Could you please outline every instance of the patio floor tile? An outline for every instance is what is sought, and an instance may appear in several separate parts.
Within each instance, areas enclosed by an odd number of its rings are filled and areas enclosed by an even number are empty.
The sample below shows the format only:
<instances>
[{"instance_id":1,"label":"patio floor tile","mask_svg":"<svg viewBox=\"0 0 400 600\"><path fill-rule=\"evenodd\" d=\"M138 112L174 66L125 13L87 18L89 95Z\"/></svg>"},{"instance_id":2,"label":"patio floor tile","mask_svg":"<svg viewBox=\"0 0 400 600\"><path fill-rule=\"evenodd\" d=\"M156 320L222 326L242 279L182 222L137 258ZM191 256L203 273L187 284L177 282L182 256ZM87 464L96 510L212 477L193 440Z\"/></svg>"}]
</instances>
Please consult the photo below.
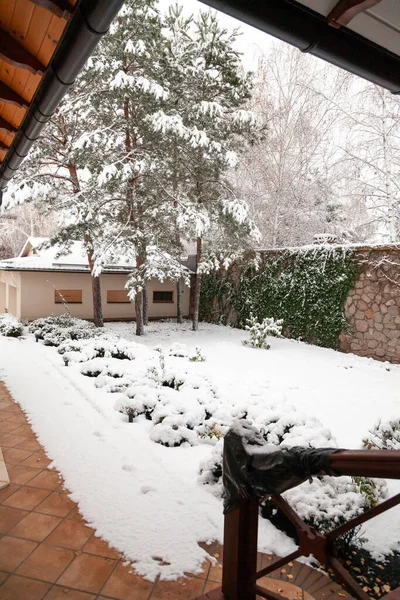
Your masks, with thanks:
<instances>
[{"instance_id":1,"label":"patio floor tile","mask_svg":"<svg viewBox=\"0 0 400 600\"><path fill-rule=\"evenodd\" d=\"M9 575L9 573L1 572L0 573L0 585L6 580Z\"/></svg>"},{"instance_id":2,"label":"patio floor tile","mask_svg":"<svg viewBox=\"0 0 400 600\"><path fill-rule=\"evenodd\" d=\"M61 585L74 588L83 591L94 593L99 593L113 570L117 561L111 559L84 554L77 556L61 577L58 582Z\"/></svg>"},{"instance_id":3,"label":"patio floor tile","mask_svg":"<svg viewBox=\"0 0 400 600\"><path fill-rule=\"evenodd\" d=\"M16 435L12 433L8 433L6 434L1 436L0 439L0 447L5 448L10 448L15 446L18 444L22 443L26 440L26 436Z\"/></svg>"},{"instance_id":4,"label":"patio floor tile","mask_svg":"<svg viewBox=\"0 0 400 600\"><path fill-rule=\"evenodd\" d=\"M40 513L50 514L51 515L61 517L66 517L73 509L75 505L65 494L61 494L57 492L51 492L35 510Z\"/></svg>"},{"instance_id":5,"label":"patio floor tile","mask_svg":"<svg viewBox=\"0 0 400 600\"><path fill-rule=\"evenodd\" d=\"M10 485L0 490L0 503L1 503L18 490L21 486L17 484L11 483L10 484Z\"/></svg>"},{"instance_id":6,"label":"patio floor tile","mask_svg":"<svg viewBox=\"0 0 400 600\"><path fill-rule=\"evenodd\" d=\"M102 539L93 535L85 545L82 550L87 553L108 558L118 559L120 558L119 554L115 551Z\"/></svg>"},{"instance_id":7,"label":"patio floor tile","mask_svg":"<svg viewBox=\"0 0 400 600\"><path fill-rule=\"evenodd\" d=\"M58 526L49 537L47 541L50 544L79 551L92 535L95 531L82 523L68 519L64 519Z\"/></svg>"},{"instance_id":8,"label":"patio floor tile","mask_svg":"<svg viewBox=\"0 0 400 600\"><path fill-rule=\"evenodd\" d=\"M158 582L156 585L150 600L190 600L194 599L202 593L205 584L204 580L194 578L192 579L179 579L175 581L167 582Z\"/></svg>"},{"instance_id":9,"label":"patio floor tile","mask_svg":"<svg viewBox=\"0 0 400 600\"><path fill-rule=\"evenodd\" d=\"M45 595L45 600L94 600L97 596L92 594L58 586L53 586L46 596Z\"/></svg>"},{"instance_id":10,"label":"patio floor tile","mask_svg":"<svg viewBox=\"0 0 400 600\"><path fill-rule=\"evenodd\" d=\"M42 600L44 596L50 587L50 584L20 576L12 575L0 586L0 600Z\"/></svg>"},{"instance_id":11,"label":"patio floor tile","mask_svg":"<svg viewBox=\"0 0 400 600\"><path fill-rule=\"evenodd\" d=\"M139 577L135 574L130 566L124 566L120 562L102 590L102 594L117 600L147 600L154 585L154 584Z\"/></svg>"},{"instance_id":12,"label":"patio floor tile","mask_svg":"<svg viewBox=\"0 0 400 600\"><path fill-rule=\"evenodd\" d=\"M40 542L44 540L59 523L60 523L61 519L53 516L31 512L18 523L9 533L13 536Z\"/></svg>"},{"instance_id":13,"label":"patio floor tile","mask_svg":"<svg viewBox=\"0 0 400 600\"><path fill-rule=\"evenodd\" d=\"M21 564L17 570L17 574L42 580L48 582L54 583L76 556L73 551L44 544L40 544L36 550Z\"/></svg>"},{"instance_id":14,"label":"patio floor tile","mask_svg":"<svg viewBox=\"0 0 400 600\"><path fill-rule=\"evenodd\" d=\"M0 533L3 534L7 533L29 513L23 510L12 508L10 507L0 506Z\"/></svg>"},{"instance_id":15,"label":"patio floor tile","mask_svg":"<svg viewBox=\"0 0 400 600\"><path fill-rule=\"evenodd\" d=\"M22 462L22 466L27 466L32 468L41 469L46 469L52 461L48 459L45 453L41 450L32 454L28 457Z\"/></svg>"},{"instance_id":16,"label":"patio floor tile","mask_svg":"<svg viewBox=\"0 0 400 600\"><path fill-rule=\"evenodd\" d=\"M17 428L12 431L13 435L19 435L24 437L28 437L32 436L32 430L29 424L25 422L19 422L21 423L17 423Z\"/></svg>"},{"instance_id":17,"label":"patio floor tile","mask_svg":"<svg viewBox=\"0 0 400 600\"><path fill-rule=\"evenodd\" d=\"M0 419L8 420L8 421L16 423L23 423L27 422L25 414L21 412L22 413L12 413L4 411L0 411ZM8 414L8 417L4 416Z\"/></svg>"},{"instance_id":18,"label":"patio floor tile","mask_svg":"<svg viewBox=\"0 0 400 600\"><path fill-rule=\"evenodd\" d=\"M77 507L75 507L72 512L68 515L68 519L70 520L74 520L82 523L86 523L85 522Z\"/></svg>"},{"instance_id":19,"label":"patio floor tile","mask_svg":"<svg viewBox=\"0 0 400 600\"><path fill-rule=\"evenodd\" d=\"M29 481L28 485L31 487L41 488L42 489L55 490L60 484L60 478L58 473L54 470L49 470L45 469L38 474L36 469L32 469L37 473L35 477Z\"/></svg>"},{"instance_id":20,"label":"patio floor tile","mask_svg":"<svg viewBox=\"0 0 400 600\"><path fill-rule=\"evenodd\" d=\"M0 539L0 569L9 572L13 572L31 553L36 548L37 544L31 541L16 538L7 536Z\"/></svg>"},{"instance_id":21,"label":"patio floor tile","mask_svg":"<svg viewBox=\"0 0 400 600\"><path fill-rule=\"evenodd\" d=\"M37 442L35 438L28 438L16 445L16 448L19 448L27 450L31 450L32 452L39 451L41 448L40 444ZM1 441L0 444L1 446Z\"/></svg>"},{"instance_id":22,"label":"patio floor tile","mask_svg":"<svg viewBox=\"0 0 400 600\"><path fill-rule=\"evenodd\" d=\"M31 451L14 448L10 448L4 452L4 459L7 465L15 465L20 463L32 455Z\"/></svg>"},{"instance_id":23,"label":"patio floor tile","mask_svg":"<svg viewBox=\"0 0 400 600\"><path fill-rule=\"evenodd\" d=\"M26 510L33 510L37 506L49 495L49 491L40 489L30 488L23 486L17 491L6 499L3 503L3 505Z\"/></svg>"},{"instance_id":24,"label":"patio floor tile","mask_svg":"<svg viewBox=\"0 0 400 600\"><path fill-rule=\"evenodd\" d=\"M10 482L22 485L26 484L30 480L37 475L37 469L32 469L28 467L23 467L19 465L9 466L8 471Z\"/></svg>"},{"instance_id":25,"label":"patio floor tile","mask_svg":"<svg viewBox=\"0 0 400 600\"><path fill-rule=\"evenodd\" d=\"M21 425L20 423L16 423L10 422L7 420L3 421L0 421L0 435L4 435L8 433L11 433L19 428Z\"/></svg>"}]
</instances>

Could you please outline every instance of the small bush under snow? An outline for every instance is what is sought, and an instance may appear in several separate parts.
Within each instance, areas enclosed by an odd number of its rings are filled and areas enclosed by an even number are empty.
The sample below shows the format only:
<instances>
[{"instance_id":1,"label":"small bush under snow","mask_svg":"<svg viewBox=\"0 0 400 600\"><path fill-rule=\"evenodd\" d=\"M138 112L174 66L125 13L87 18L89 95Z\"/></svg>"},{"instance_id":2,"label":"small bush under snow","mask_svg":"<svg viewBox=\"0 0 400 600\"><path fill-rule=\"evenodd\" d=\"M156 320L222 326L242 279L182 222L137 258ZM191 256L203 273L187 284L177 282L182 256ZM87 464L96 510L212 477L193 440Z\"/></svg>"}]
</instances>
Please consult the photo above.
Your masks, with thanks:
<instances>
[{"instance_id":1,"label":"small bush under snow","mask_svg":"<svg viewBox=\"0 0 400 600\"><path fill-rule=\"evenodd\" d=\"M20 337L23 332L23 328L22 324L19 319L14 316L10 314L0 314L0 335L8 337Z\"/></svg>"},{"instance_id":2,"label":"small bush under snow","mask_svg":"<svg viewBox=\"0 0 400 600\"><path fill-rule=\"evenodd\" d=\"M93 323L72 317L68 314L64 314L60 316L51 315L50 317L40 318L32 322L29 326L29 331L33 333L37 340L43 340L44 345L57 347L65 341L86 339L94 337L98 330Z\"/></svg>"},{"instance_id":3,"label":"small bush under snow","mask_svg":"<svg viewBox=\"0 0 400 600\"><path fill-rule=\"evenodd\" d=\"M368 436L363 441L363 445L368 449L379 449L400 450L400 419L392 419L394 420L384 421L380 420L371 431L370 429Z\"/></svg>"},{"instance_id":4,"label":"small bush under snow","mask_svg":"<svg viewBox=\"0 0 400 600\"><path fill-rule=\"evenodd\" d=\"M283 324L283 320L277 320L267 317L260 323L252 314L249 320L248 318L245 328L250 333L250 338L242 341L244 345L256 348L269 349L270 345L268 341L268 337L281 337L281 335Z\"/></svg>"}]
</instances>

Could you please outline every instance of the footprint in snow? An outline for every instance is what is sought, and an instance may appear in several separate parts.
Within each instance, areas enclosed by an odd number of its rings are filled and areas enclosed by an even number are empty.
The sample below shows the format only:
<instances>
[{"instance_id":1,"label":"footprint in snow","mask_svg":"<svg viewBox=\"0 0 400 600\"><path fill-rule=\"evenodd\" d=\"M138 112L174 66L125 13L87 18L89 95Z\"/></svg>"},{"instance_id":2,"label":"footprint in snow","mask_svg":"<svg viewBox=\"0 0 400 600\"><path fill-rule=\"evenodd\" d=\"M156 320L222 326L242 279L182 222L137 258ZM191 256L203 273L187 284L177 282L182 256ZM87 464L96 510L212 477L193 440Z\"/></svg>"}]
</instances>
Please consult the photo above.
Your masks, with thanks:
<instances>
[{"instance_id":1,"label":"footprint in snow","mask_svg":"<svg viewBox=\"0 0 400 600\"><path fill-rule=\"evenodd\" d=\"M136 469L134 465L126 464L121 466L124 471L130 472L134 472Z\"/></svg>"},{"instance_id":2,"label":"footprint in snow","mask_svg":"<svg viewBox=\"0 0 400 600\"><path fill-rule=\"evenodd\" d=\"M97 437L101 440L105 439L104 438L104 436L102 432L97 430L93 432L93 435Z\"/></svg>"},{"instance_id":3,"label":"footprint in snow","mask_svg":"<svg viewBox=\"0 0 400 600\"><path fill-rule=\"evenodd\" d=\"M141 493L145 495L151 492L155 492L157 490L151 486L147 486L145 485L140 488Z\"/></svg>"}]
</instances>

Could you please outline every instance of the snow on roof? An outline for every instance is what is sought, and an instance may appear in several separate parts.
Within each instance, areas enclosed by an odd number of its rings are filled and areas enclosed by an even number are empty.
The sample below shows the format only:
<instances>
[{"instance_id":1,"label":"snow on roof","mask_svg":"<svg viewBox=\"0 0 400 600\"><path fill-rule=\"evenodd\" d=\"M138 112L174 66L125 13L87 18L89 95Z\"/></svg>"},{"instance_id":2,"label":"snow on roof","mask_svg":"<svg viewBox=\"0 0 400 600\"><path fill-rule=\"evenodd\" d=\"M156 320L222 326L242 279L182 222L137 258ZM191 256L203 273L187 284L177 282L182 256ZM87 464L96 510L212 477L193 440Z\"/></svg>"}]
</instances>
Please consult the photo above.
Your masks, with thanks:
<instances>
[{"instance_id":1,"label":"snow on roof","mask_svg":"<svg viewBox=\"0 0 400 600\"><path fill-rule=\"evenodd\" d=\"M35 249L43 243L47 241L48 238L40 237L28 237L19 255L19 257L23 257L28 255L31 249Z\"/></svg>"},{"instance_id":2,"label":"snow on roof","mask_svg":"<svg viewBox=\"0 0 400 600\"><path fill-rule=\"evenodd\" d=\"M18 271L22 270L49 271L58 271L85 272L89 271L89 267L87 255L83 243L78 241L73 242L68 253L58 256L61 250L60 246L56 245L48 247L41 247L41 245L48 241L49 238L29 237L25 243L18 257L7 259L0 261L0 270L13 270ZM104 266L103 271L108 272L127 272L132 269L132 265L126 257L122 257L119 259L115 260ZM155 247L151 246L148 250L153 250L155 264L157 257L169 258L168 254L164 252L157 252ZM188 264L189 270L192 270L193 266ZM29 255L32 249L33 253ZM186 264L184 260L182 264Z\"/></svg>"},{"instance_id":3,"label":"snow on roof","mask_svg":"<svg viewBox=\"0 0 400 600\"><path fill-rule=\"evenodd\" d=\"M49 238L30 237L27 240L19 256L17 257L0 261L0 269L9 270L34 270L38 271L42 270L61 271L89 271L89 266L87 256L82 242L73 242L69 252L62 256L58 256L61 250L60 246L40 247L43 243L47 242ZM105 269L107 271L111 270L115 271L122 270L126 271L128 265L107 265ZM32 249L35 251L32 255L28 255Z\"/></svg>"}]
</instances>

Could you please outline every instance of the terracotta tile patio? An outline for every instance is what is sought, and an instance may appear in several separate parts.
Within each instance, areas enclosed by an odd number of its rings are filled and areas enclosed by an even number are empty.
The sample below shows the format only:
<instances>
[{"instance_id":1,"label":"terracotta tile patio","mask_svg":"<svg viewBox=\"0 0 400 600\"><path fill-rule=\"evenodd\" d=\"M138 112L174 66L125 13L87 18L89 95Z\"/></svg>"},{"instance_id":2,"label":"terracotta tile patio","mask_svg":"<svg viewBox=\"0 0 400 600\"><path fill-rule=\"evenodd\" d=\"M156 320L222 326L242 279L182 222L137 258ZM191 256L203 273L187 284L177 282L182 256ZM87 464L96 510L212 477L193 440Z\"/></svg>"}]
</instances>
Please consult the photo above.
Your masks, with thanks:
<instances>
[{"instance_id":1,"label":"terracotta tile patio","mask_svg":"<svg viewBox=\"0 0 400 600\"><path fill-rule=\"evenodd\" d=\"M69 498L63 482L56 471L47 469L50 461L37 441L19 406L14 402L5 386L0 381L0 443L11 484L0 490L0 600L189 600L200 597L222 599L217 591L214 596L207 596L220 585L222 572L221 566L223 550L219 545L203 546L216 561L214 566L207 560L201 574L170 582L149 582L137 576L130 566L124 566L124 559L103 541L95 536L94 530L85 523L76 506ZM295 562L270 578L262 578L261 584L279 594L285 594L292 600L342 600L348 596L341 588L319 572ZM265 566L273 557L259 554L259 567ZM305 591L297 587L302 580Z\"/></svg>"}]
</instances>

